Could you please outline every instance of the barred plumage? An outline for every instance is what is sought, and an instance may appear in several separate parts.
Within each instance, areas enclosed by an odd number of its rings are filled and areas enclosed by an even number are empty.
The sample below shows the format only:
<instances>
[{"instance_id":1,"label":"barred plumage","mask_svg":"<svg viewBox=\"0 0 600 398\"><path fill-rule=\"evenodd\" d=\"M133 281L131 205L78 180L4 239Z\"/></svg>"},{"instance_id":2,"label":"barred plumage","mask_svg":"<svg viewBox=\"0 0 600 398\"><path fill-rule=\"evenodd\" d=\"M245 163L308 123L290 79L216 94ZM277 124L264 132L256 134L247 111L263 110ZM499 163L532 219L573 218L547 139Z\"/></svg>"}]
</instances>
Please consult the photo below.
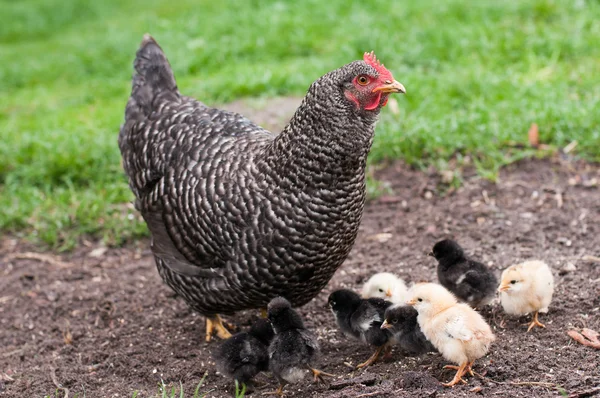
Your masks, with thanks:
<instances>
[{"instance_id":1,"label":"barred plumage","mask_svg":"<svg viewBox=\"0 0 600 398\"><path fill-rule=\"evenodd\" d=\"M146 35L137 54L132 93L126 108L125 121L119 135L119 145L130 186L136 197L136 207L146 220L152 236L152 248L160 276L196 310L207 316L266 306L273 297L284 296L296 307L305 304L323 288L348 255L356 238L365 200L365 166L379 112L390 92L403 92L403 87L394 80L393 87L364 97L360 91L352 91L352 79L359 74L378 76L379 72L367 62L356 61L325 75L314 83L286 128L278 136L270 133L238 114L209 107L179 93L169 63L157 43ZM376 109L368 110L356 105L368 100L380 102ZM350 101L344 94L349 92L355 97Z\"/></svg>"}]
</instances>

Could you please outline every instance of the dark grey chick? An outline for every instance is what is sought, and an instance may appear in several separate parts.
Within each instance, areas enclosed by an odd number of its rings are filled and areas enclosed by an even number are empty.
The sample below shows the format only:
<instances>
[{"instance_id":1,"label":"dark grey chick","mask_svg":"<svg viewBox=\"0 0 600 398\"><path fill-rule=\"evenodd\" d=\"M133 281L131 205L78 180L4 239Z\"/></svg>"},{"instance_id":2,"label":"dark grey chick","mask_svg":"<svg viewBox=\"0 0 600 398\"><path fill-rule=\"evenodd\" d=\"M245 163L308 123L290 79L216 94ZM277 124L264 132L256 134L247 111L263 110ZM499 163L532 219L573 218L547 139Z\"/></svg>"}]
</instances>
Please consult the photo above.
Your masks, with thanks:
<instances>
[{"instance_id":1,"label":"dark grey chick","mask_svg":"<svg viewBox=\"0 0 600 398\"><path fill-rule=\"evenodd\" d=\"M384 318L385 311L392 303L380 298L373 298L363 299L356 293L347 289L341 289L331 293L328 299L328 304L336 318L336 321L340 329L346 336L356 338L372 346L376 347L376 350L368 360L358 365L357 368L362 368L370 365L375 362L383 350L390 352L392 333L386 330L381 328Z\"/></svg>"},{"instance_id":2,"label":"dark grey chick","mask_svg":"<svg viewBox=\"0 0 600 398\"><path fill-rule=\"evenodd\" d=\"M254 378L259 372L268 370L269 361L268 352L269 345L274 336L274 332L268 320L266 319L259 319L252 326L248 332L237 333L230 338L224 341L214 355L218 371L224 375L232 379L245 384Z\"/></svg>"},{"instance_id":3,"label":"dark grey chick","mask_svg":"<svg viewBox=\"0 0 600 398\"><path fill-rule=\"evenodd\" d=\"M450 291L459 299L467 303L471 306L475 308L488 304L494 299L498 282L491 270L481 263L467 258L463 250L457 242L447 239L436 243L429 254L438 260L438 266L437 271L440 284Z\"/></svg>"},{"instance_id":4,"label":"dark grey chick","mask_svg":"<svg viewBox=\"0 0 600 398\"><path fill-rule=\"evenodd\" d=\"M268 318L273 328L275 335L269 346L269 368L280 384L278 389L272 394L283 395L283 389L286 384L293 384L301 381L309 370L313 373L315 381L322 381L323 376L334 376L315 369L313 365L319 354L319 346L315 336L306 329L300 316L285 298L277 297L268 304Z\"/></svg>"},{"instance_id":5,"label":"dark grey chick","mask_svg":"<svg viewBox=\"0 0 600 398\"><path fill-rule=\"evenodd\" d=\"M387 329L393 334L396 345L400 348L401 352L406 355L420 355L429 352L438 352L435 348L422 332L417 321L418 313L414 307L406 305L389 307L385 312L385 319L380 329Z\"/></svg>"}]
</instances>

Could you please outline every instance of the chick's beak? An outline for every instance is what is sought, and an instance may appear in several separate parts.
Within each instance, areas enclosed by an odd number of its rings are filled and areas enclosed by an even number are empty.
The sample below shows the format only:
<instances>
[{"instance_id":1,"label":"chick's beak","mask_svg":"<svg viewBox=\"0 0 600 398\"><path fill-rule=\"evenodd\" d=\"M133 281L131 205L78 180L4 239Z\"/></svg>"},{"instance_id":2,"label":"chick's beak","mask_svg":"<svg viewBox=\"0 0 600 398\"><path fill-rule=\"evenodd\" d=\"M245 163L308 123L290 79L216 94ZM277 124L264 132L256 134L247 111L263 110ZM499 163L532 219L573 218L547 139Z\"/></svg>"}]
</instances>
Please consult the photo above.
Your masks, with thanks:
<instances>
[{"instance_id":1,"label":"chick's beak","mask_svg":"<svg viewBox=\"0 0 600 398\"><path fill-rule=\"evenodd\" d=\"M510 287L508 286L510 285L502 285L498 288L498 292L503 292L508 291Z\"/></svg>"},{"instance_id":2,"label":"chick's beak","mask_svg":"<svg viewBox=\"0 0 600 398\"><path fill-rule=\"evenodd\" d=\"M405 303L408 305L414 306L415 305L417 301L414 299L412 299L408 301Z\"/></svg>"},{"instance_id":3,"label":"chick's beak","mask_svg":"<svg viewBox=\"0 0 600 398\"><path fill-rule=\"evenodd\" d=\"M427 253L428 256L432 256L433 258L434 254L431 250L430 252Z\"/></svg>"},{"instance_id":4,"label":"chick's beak","mask_svg":"<svg viewBox=\"0 0 600 398\"><path fill-rule=\"evenodd\" d=\"M384 320L384 321L381 326L380 329L387 329L391 328L391 325L386 321L388 320Z\"/></svg>"},{"instance_id":5,"label":"chick's beak","mask_svg":"<svg viewBox=\"0 0 600 398\"><path fill-rule=\"evenodd\" d=\"M402 93L402 94L406 93L406 90L404 86L399 82L395 80L391 81L392 80L387 80L383 83L385 84L380 85L373 89L373 93L377 92L388 93Z\"/></svg>"},{"instance_id":6,"label":"chick's beak","mask_svg":"<svg viewBox=\"0 0 600 398\"><path fill-rule=\"evenodd\" d=\"M388 297L392 297L392 289L390 288L388 288L386 292L386 296Z\"/></svg>"}]
</instances>

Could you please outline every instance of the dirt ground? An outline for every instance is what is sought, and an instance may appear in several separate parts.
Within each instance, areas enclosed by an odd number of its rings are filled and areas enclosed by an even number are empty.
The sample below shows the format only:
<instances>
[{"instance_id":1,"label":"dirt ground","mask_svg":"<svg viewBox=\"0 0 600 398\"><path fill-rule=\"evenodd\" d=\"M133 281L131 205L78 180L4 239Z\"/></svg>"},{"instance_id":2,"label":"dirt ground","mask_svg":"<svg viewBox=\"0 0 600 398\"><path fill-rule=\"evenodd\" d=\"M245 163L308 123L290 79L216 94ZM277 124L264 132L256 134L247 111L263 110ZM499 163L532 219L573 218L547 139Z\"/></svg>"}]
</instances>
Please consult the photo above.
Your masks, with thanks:
<instances>
[{"instance_id":1,"label":"dirt ground","mask_svg":"<svg viewBox=\"0 0 600 398\"><path fill-rule=\"evenodd\" d=\"M367 204L360 233L352 253L322 293L300 310L308 327L318 334L323 353L320 368L337 376L328 386L302 385L286 387L287 397L456 397L481 395L509 397L528 396L600 396L600 351L574 343L565 332L586 327L600 331L600 264L585 256L600 256L600 170L597 166L557 159L525 161L504 169L497 184L467 175L461 188L448 193L437 175L420 172L398 163L376 172L378 178L390 184L393 193ZM130 397L138 389L138 397L156 396L160 380L178 386L180 379L189 397L206 371L206 383L199 389L210 397L226 397L232 395L232 383L216 373L211 356L219 342L204 343L204 319L187 308L160 280L145 240L124 248L108 249L88 243L69 255L40 254L24 243L4 236L0 251L0 396L27 397L55 396L56 384L69 389L69 396L106 397ZM471 255L489 265L498 275L504 267L524 259L539 258L549 262L556 279L556 290L549 314L540 317L548 328L525 333L526 318L506 317L497 305L482 312L498 337L489 354L475 364L475 370L484 376L468 378L469 385L449 389L439 386L454 375L441 369L446 362L437 353L415 358L403 358L396 351L391 361L379 362L362 372L355 372L343 363L357 364L371 355L370 348L346 339L337 331L333 317L325 307L327 295L338 287L358 288L373 272L392 271L409 281L435 280L435 262L425 254L435 242L447 236L457 239ZM242 313L227 320L244 329L258 316L257 311ZM264 384L252 396L275 389L276 383L267 373L257 379Z\"/></svg>"}]
</instances>

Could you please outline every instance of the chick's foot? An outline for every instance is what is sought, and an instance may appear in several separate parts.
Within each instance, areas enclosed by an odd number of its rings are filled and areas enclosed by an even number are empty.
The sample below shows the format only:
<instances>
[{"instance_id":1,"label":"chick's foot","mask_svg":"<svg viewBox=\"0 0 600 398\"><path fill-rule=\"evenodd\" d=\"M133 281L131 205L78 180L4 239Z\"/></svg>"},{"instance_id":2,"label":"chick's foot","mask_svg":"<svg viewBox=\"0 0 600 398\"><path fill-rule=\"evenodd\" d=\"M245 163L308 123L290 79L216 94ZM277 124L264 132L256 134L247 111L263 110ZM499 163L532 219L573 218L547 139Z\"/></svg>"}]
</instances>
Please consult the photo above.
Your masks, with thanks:
<instances>
[{"instance_id":1,"label":"chick's foot","mask_svg":"<svg viewBox=\"0 0 600 398\"><path fill-rule=\"evenodd\" d=\"M531 331L535 326L538 326L544 328L547 327L539 321L538 318L538 312L536 311L530 324L529 324L527 332Z\"/></svg>"},{"instance_id":2,"label":"chick's foot","mask_svg":"<svg viewBox=\"0 0 600 398\"><path fill-rule=\"evenodd\" d=\"M313 373L314 377L314 382L318 383L322 383L325 382L324 377L335 377L335 375L328 373L324 372L320 370L309 367L309 370Z\"/></svg>"},{"instance_id":3,"label":"chick's foot","mask_svg":"<svg viewBox=\"0 0 600 398\"><path fill-rule=\"evenodd\" d=\"M263 396L270 395L276 395L280 397L284 396L283 391L284 386L285 385L281 384L276 391L274 391L262 393Z\"/></svg>"},{"instance_id":4,"label":"chick's foot","mask_svg":"<svg viewBox=\"0 0 600 398\"><path fill-rule=\"evenodd\" d=\"M384 346L382 346L377 348L377 349L371 357L366 361L356 366L357 369L361 369L365 367L367 367L373 364L377 359L384 348Z\"/></svg>"},{"instance_id":5,"label":"chick's foot","mask_svg":"<svg viewBox=\"0 0 600 398\"><path fill-rule=\"evenodd\" d=\"M446 365L443 369L456 369L457 371L453 379L448 383L443 383L443 385L447 387L451 387L459 383L467 384L467 382L461 377L467 372L467 368L470 367L468 362L466 362L457 367L457 366L450 365Z\"/></svg>"}]
</instances>

